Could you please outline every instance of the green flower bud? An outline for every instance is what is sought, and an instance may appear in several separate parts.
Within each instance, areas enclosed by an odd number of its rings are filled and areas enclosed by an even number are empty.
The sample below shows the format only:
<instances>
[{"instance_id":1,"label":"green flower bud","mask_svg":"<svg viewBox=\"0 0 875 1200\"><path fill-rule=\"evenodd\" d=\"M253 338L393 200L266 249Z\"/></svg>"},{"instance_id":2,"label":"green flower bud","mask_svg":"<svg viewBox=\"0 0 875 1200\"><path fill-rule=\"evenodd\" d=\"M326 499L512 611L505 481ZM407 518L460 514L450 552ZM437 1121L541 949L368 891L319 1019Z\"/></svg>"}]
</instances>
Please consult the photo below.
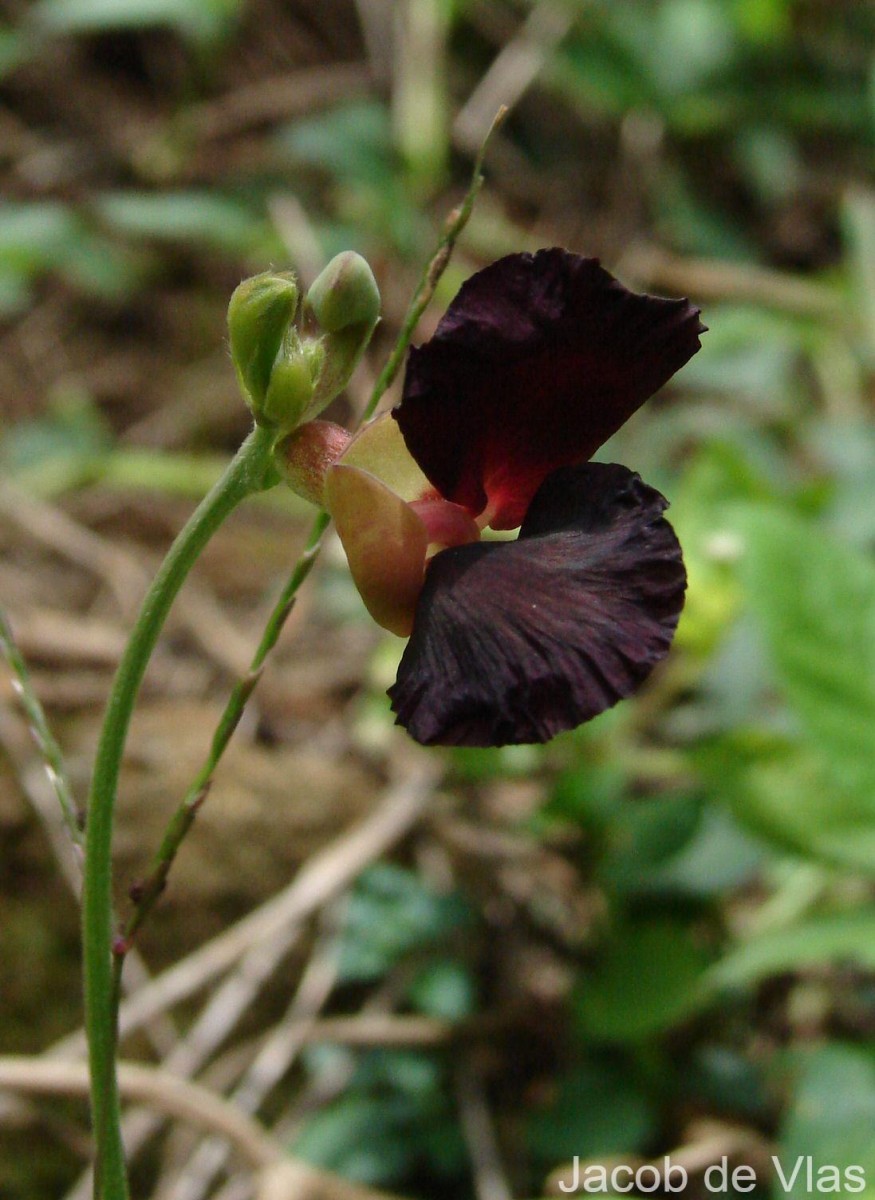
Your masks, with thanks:
<instances>
[{"instance_id":1,"label":"green flower bud","mask_svg":"<svg viewBox=\"0 0 875 1200\"><path fill-rule=\"evenodd\" d=\"M368 263L356 252L348 251L335 257L320 274L307 292L304 303L304 311L324 332L321 342L326 358L319 374L308 416L316 416L345 386L369 342L379 318L380 293Z\"/></svg>"},{"instance_id":2,"label":"green flower bud","mask_svg":"<svg viewBox=\"0 0 875 1200\"><path fill-rule=\"evenodd\" d=\"M305 306L313 314L321 328L330 333L338 332L351 326L365 326L373 330L379 318L381 300L379 290L369 264L363 257L352 251L346 251L334 257L314 281L305 296Z\"/></svg>"},{"instance_id":3,"label":"green flower bud","mask_svg":"<svg viewBox=\"0 0 875 1200\"><path fill-rule=\"evenodd\" d=\"M288 330L297 310L299 294L294 275L290 272L267 272L243 281L233 293L228 310L228 320L231 354L240 385L257 421L271 423L263 412L272 373Z\"/></svg>"}]
</instances>

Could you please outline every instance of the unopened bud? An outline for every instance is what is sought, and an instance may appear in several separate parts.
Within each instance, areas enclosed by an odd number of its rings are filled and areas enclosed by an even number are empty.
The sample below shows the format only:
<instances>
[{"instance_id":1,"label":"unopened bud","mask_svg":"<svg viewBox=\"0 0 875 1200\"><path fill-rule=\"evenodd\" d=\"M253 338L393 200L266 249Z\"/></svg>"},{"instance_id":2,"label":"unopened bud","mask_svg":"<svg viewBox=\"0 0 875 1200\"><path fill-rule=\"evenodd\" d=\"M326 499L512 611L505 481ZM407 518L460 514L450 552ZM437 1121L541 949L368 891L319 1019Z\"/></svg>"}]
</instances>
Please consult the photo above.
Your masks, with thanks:
<instances>
[{"instance_id":1,"label":"unopened bud","mask_svg":"<svg viewBox=\"0 0 875 1200\"><path fill-rule=\"evenodd\" d=\"M263 419L263 408L273 370L285 336L297 311L299 294L294 275L289 272L266 272L243 281L234 291L228 307L228 326L232 358L243 392L257 420Z\"/></svg>"},{"instance_id":2,"label":"unopened bud","mask_svg":"<svg viewBox=\"0 0 875 1200\"><path fill-rule=\"evenodd\" d=\"M318 379L309 415L314 417L344 388L370 340L379 318L380 306L380 293L370 267L364 258L351 250L336 256L323 270L308 290L304 303L304 312L313 318L324 334L322 342L325 352L325 362Z\"/></svg>"},{"instance_id":3,"label":"unopened bud","mask_svg":"<svg viewBox=\"0 0 875 1200\"><path fill-rule=\"evenodd\" d=\"M312 284L305 297L305 305L312 313L323 330L334 333L352 326L365 325L373 329L379 319L381 298L374 276L367 261L354 251L345 251L332 259Z\"/></svg>"},{"instance_id":4,"label":"unopened bud","mask_svg":"<svg viewBox=\"0 0 875 1200\"><path fill-rule=\"evenodd\" d=\"M305 419L314 394L315 384L324 357L323 353L307 354L308 347L302 346L296 334L292 331L293 336L288 339L273 367L266 393L259 415L263 422L276 427L280 433L293 430Z\"/></svg>"}]
</instances>

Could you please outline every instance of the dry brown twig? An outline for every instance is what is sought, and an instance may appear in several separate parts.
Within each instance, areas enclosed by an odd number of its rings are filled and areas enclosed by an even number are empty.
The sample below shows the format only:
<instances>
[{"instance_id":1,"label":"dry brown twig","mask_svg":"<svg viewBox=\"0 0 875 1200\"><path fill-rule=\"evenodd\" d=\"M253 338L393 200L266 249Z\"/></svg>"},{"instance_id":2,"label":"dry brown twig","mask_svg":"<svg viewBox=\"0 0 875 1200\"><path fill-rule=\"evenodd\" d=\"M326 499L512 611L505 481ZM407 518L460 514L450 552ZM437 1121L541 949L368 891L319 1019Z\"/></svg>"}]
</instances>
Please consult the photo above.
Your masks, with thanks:
<instances>
[{"instance_id":1,"label":"dry brown twig","mask_svg":"<svg viewBox=\"0 0 875 1200\"><path fill-rule=\"evenodd\" d=\"M368 91L372 82L370 73L365 65L360 63L338 63L331 66L322 66L269 76L223 95L216 100L200 104L188 116L199 138L215 138L233 135L259 124L270 124L304 114L310 114L327 104L335 103L339 95L351 99Z\"/></svg>"},{"instance_id":2,"label":"dry brown twig","mask_svg":"<svg viewBox=\"0 0 875 1200\"><path fill-rule=\"evenodd\" d=\"M640 281L641 285L664 290L673 294L694 295L701 301L746 303L839 324L847 324L849 320L847 304L835 290L824 284L792 274L750 264L685 257L668 252L654 245L640 243L629 247L616 265L619 274Z\"/></svg>"},{"instance_id":3,"label":"dry brown twig","mask_svg":"<svg viewBox=\"0 0 875 1200\"><path fill-rule=\"evenodd\" d=\"M453 138L459 149L474 154L482 144L499 108L513 109L544 67L552 53L569 31L576 18L571 5L557 3L553 0L542 0L532 10L516 36L505 44L467 101L457 114L453 124Z\"/></svg>"},{"instance_id":4,"label":"dry brown twig","mask_svg":"<svg viewBox=\"0 0 875 1200\"><path fill-rule=\"evenodd\" d=\"M329 999L337 980L342 943L338 931L337 904L326 915L328 928L317 941L286 1013L262 1041L261 1047L231 1094L230 1099L242 1111L253 1116L276 1085L288 1072L303 1047L319 1013ZM213 1135L201 1144L173 1184L160 1192L162 1200L201 1200L215 1176L225 1164L231 1148L226 1139Z\"/></svg>"},{"instance_id":5,"label":"dry brown twig","mask_svg":"<svg viewBox=\"0 0 875 1200\"><path fill-rule=\"evenodd\" d=\"M123 1038L141 1027L152 1015L169 1009L194 994L237 963L255 944L273 942L289 925L297 925L346 889L362 870L408 832L425 809L438 775L436 766L418 756L416 763L389 791L369 815L305 863L287 888L161 975L121 1007L120 1033ZM79 1033L61 1043L67 1053L81 1054L84 1050L84 1034Z\"/></svg>"},{"instance_id":6,"label":"dry brown twig","mask_svg":"<svg viewBox=\"0 0 875 1200\"><path fill-rule=\"evenodd\" d=\"M113 595L124 618L134 616L151 576L140 560L127 550L98 535L56 506L33 496L7 482L0 482L0 515L33 539L70 562L87 570L102 582ZM235 675L244 672L249 660L249 639L243 636L206 591L194 580L179 601L176 616L214 662ZM101 653L105 655L111 652L113 665L120 656L124 641L122 631L109 626L93 627L96 635L102 627ZM75 646L82 639L74 637L68 640Z\"/></svg>"},{"instance_id":7,"label":"dry brown twig","mask_svg":"<svg viewBox=\"0 0 875 1200\"><path fill-rule=\"evenodd\" d=\"M503 1168L493 1121L488 1104L482 1074L475 1060L465 1057L460 1060L456 1076L456 1095L462 1132L469 1151L477 1200L512 1200L512 1192Z\"/></svg>"},{"instance_id":8,"label":"dry brown twig","mask_svg":"<svg viewBox=\"0 0 875 1200\"><path fill-rule=\"evenodd\" d=\"M392 1200L386 1194L362 1187L288 1157L281 1146L256 1122L228 1102L202 1086L177 1078L165 1070L122 1061L119 1065L119 1087L124 1098L151 1104L167 1116L192 1123L212 1132L217 1132L232 1142L235 1152L256 1172L270 1171L268 1178L294 1180L298 1190L284 1192L289 1197L318 1196L333 1200ZM44 1058L21 1056L1 1056L0 1061L0 1089L27 1094L87 1096L88 1091L88 1070L84 1063L54 1061Z\"/></svg>"},{"instance_id":9,"label":"dry brown twig","mask_svg":"<svg viewBox=\"0 0 875 1200\"><path fill-rule=\"evenodd\" d=\"M120 1023L122 1039L159 1014L166 1012L236 965L224 983L212 996L193 1025L163 1064L179 1078L194 1074L225 1040L260 990L300 936L307 918L342 893L362 870L409 830L427 805L436 777L436 767L417 756L415 765L388 793L369 816L313 857L299 871L292 883L282 892L143 988L121 1006ZM155 1114L131 1114L126 1124L126 1144L141 1144L157 1128ZM53 1047L49 1054L76 1059L85 1052L84 1034L80 1031ZM83 1178L71 1194L78 1197L86 1185Z\"/></svg>"},{"instance_id":10,"label":"dry brown twig","mask_svg":"<svg viewBox=\"0 0 875 1200\"><path fill-rule=\"evenodd\" d=\"M120 1090L125 1098L138 1100L153 1105L165 1115L192 1122L211 1130L219 1129L233 1142L235 1149L250 1166L261 1168L282 1158L282 1148L270 1138L260 1126L215 1094L196 1084L177 1078L167 1071L132 1063L119 1063ZM48 1059L44 1057L0 1056L0 1089L33 1094L86 1095L88 1087L87 1064Z\"/></svg>"},{"instance_id":11,"label":"dry brown twig","mask_svg":"<svg viewBox=\"0 0 875 1200\"><path fill-rule=\"evenodd\" d=\"M62 753L51 732L42 706L32 687L26 667L21 659L11 630L0 611L0 637L13 670L18 670L13 684L26 715L19 721L0 707L0 740L16 773L22 792L43 826L61 873L76 901L80 900L82 881L82 832ZM146 1025L148 1035L158 1053L166 1053L176 1044L176 1031L170 1019L163 1013ZM125 986L131 992L148 982L149 972L139 952L133 960ZM40 759L32 759L31 739L36 742Z\"/></svg>"},{"instance_id":12,"label":"dry brown twig","mask_svg":"<svg viewBox=\"0 0 875 1200\"><path fill-rule=\"evenodd\" d=\"M0 514L28 536L72 562L88 570L102 581L114 596L123 615L132 616L149 581L145 568L129 554L83 526L56 506L27 493L7 481L0 483Z\"/></svg>"}]
</instances>

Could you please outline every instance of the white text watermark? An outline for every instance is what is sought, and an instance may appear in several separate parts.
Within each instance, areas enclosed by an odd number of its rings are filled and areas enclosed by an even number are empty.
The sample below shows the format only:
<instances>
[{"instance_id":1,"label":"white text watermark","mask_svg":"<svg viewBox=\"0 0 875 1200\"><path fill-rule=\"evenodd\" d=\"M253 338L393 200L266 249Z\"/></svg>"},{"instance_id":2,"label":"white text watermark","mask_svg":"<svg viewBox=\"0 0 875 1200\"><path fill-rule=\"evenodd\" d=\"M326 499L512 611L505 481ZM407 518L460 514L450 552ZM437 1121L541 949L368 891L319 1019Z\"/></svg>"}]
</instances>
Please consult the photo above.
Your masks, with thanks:
<instances>
[{"instance_id":1,"label":"white text watermark","mask_svg":"<svg viewBox=\"0 0 875 1200\"><path fill-rule=\"evenodd\" d=\"M759 1185L774 1184L785 1193L835 1194L864 1192L866 1188L865 1169L859 1165L819 1164L810 1156L799 1156L791 1161L773 1154L770 1158L772 1179L766 1180L749 1164L730 1165L726 1155L700 1173L705 1189L712 1194L750 1193ZM579 1156L575 1156L565 1177L557 1181L559 1190L565 1194L683 1193L689 1185L689 1175L684 1166L665 1155L661 1166L656 1163L647 1163L634 1166L615 1162L608 1165L592 1162L582 1162Z\"/></svg>"}]
</instances>

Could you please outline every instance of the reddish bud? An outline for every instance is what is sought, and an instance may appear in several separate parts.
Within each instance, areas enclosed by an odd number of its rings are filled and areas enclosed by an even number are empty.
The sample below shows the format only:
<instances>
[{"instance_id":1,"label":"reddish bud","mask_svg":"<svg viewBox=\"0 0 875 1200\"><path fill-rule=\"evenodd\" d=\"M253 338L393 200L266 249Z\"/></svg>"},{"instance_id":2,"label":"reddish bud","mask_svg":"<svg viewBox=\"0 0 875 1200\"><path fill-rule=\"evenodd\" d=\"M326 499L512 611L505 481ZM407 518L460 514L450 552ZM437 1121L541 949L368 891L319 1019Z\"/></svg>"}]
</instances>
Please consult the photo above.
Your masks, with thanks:
<instances>
[{"instance_id":1,"label":"reddish bud","mask_svg":"<svg viewBox=\"0 0 875 1200\"><path fill-rule=\"evenodd\" d=\"M327 472L337 461L350 443L351 435L340 426L328 421L314 420L302 425L278 444L274 454L276 465L284 479L294 492L314 504L325 508L324 493Z\"/></svg>"}]
</instances>

